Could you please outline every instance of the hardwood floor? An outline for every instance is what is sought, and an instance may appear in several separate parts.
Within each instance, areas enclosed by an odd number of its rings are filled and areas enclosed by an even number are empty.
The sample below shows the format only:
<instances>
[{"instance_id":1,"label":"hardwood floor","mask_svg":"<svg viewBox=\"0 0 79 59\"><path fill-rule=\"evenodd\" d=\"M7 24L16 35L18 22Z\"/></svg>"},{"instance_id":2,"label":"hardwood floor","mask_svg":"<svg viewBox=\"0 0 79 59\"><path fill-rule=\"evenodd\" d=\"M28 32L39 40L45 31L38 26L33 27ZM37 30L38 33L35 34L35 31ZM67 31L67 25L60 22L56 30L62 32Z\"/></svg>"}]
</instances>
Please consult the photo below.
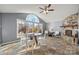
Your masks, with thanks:
<instances>
[{"instance_id":1,"label":"hardwood floor","mask_svg":"<svg viewBox=\"0 0 79 59\"><path fill-rule=\"evenodd\" d=\"M27 47L23 45L21 47L20 42L10 44L0 47L0 54L7 55L12 55L10 54L14 55L13 54L15 55L20 54L27 55L31 54L29 55L51 55L49 54L54 55L70 55L74 54L72 55L77 54L79 53L79 49L76 45L72 44L68 44L63 38L59 37L60 38L52 37L48 37L44 40L42 40L39 42L38 40L39 43L40 44L35 47L33 47L27 48ZM44 44L41 44L43 43L44 41ZM40 43L41 41L42 43Z\"/></svg>"}]
</instances>

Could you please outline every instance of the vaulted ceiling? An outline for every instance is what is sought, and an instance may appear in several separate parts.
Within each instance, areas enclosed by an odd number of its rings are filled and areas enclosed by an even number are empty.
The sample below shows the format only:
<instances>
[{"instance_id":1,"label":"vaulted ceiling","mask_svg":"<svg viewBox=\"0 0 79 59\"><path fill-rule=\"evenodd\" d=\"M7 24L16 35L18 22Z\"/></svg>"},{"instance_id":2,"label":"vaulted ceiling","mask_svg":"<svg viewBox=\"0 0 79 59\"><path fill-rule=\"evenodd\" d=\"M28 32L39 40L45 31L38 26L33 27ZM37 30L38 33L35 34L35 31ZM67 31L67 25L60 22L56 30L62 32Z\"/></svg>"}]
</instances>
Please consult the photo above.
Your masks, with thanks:
<instances>
[{"instance_id":1,"label":"vaulted ceiling","mask_svg":"<svg viewBox=\"0 0 79 59\"><path fill-rule=\"evenodd\" d=\"M49 12L47 15L43 13L40 13L41 9L40 11L39 7L43 7L47 4L13 4L15 5L11 4L12 5L8 4L9 5L4 4L2 5L0 5L0 13L34 13L35 14L44 20L44 21L49 22L58 21L62 20L67 16L74 13L78 12L79 6L78 4L52 4L51 8L55 9L55 11Z\"/></svg>"}]
</instances>

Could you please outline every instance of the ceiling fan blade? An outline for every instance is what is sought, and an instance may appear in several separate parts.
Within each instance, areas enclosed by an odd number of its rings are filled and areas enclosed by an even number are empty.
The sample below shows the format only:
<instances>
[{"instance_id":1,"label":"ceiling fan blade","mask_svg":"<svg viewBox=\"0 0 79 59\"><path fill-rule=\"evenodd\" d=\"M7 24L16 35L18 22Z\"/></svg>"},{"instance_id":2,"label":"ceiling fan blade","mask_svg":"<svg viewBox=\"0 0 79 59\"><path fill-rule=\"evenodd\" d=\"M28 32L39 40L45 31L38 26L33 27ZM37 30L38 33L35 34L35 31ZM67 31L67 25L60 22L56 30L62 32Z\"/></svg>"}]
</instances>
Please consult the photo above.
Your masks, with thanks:
<instances>
[{"instance_id":1,"label":"ceiling fan blade","mask_svg":"<svg viewBox=\"0 0 79 59\"><path fill-rule=\"evenodd\" d=\"M41 7L38 7L43 10L45 10Z\"/></svg>"},{"instance_id":2,"label":"ceiling fan blade","mask_svg":"<svg viewBox=\"0 0 79 59\"><path fill-rule=\"evenodd\" d=\"M54 11L54 9L50 9L47 11Z\"/></svg>"},{"instance_id":3,"label":"ceiling fan blade","mask_svg":"<svg viewBox=\"0 0 79 59\"><path fill-rule=\"evenodd\" d=\"M48 6L48 9L51 5L50 3Z\"/></svg>"},{"instance_id":4,"label":"ceiling fan blade","mask_svg":"<svg viewBox=\"0 0 79 59\"><path fill-rule=\"evenodd\" d=\"M44 11L39 12L42 13Z\"/></svg>"}]
</instances>

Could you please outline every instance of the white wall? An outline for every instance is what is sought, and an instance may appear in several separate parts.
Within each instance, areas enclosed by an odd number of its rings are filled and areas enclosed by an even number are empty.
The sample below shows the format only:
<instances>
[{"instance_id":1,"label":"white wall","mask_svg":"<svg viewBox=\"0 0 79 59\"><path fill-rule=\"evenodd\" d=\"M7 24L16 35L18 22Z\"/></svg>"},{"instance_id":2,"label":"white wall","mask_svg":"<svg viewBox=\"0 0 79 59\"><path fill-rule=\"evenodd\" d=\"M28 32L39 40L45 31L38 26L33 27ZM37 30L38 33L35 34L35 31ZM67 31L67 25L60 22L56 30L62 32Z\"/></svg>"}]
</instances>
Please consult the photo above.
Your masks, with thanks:
<instances>
[{"instance_id":1,"label":"white wall","mask_svg":"<svg viewBox=\"0 0 79 59\"><path fill-rule=\"evenodd\" d=\"M53 22L48 24L48 30L51 31L61 31L63 28L59 26L62 26L63 21L53 21Z\"/></svg>"}]
</instances>

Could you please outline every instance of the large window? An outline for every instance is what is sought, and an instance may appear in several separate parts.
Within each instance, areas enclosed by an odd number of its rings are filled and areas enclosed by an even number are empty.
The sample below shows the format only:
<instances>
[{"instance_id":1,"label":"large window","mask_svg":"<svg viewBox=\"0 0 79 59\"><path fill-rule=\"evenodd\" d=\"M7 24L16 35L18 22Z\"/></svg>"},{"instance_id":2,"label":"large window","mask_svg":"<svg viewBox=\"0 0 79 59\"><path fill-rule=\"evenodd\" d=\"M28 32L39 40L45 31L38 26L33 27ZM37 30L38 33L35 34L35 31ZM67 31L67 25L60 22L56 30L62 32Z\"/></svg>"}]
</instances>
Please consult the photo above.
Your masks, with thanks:
<instances>
[{"instance_id":1,"label":"large window","mask_svg":"<svg viewBox=\"0 0 79 59\"><path fill-rule=\"evenodd\" d=\"M30 14L30 16L29 14L26 18L26 25L29 30L26 32L33 33L41 32L42 26L42 25L39 20L39 18L35 15Z\"/></svg>"},{"instance_id":2,"label":"large window","mask_svg":"<svg viewBox=\"0 0 79 59\"><path fill-rule=\"evenodd\" d=\"M29 15L26 17L26 21L29 22L35 23L39 23L39 20L37 16L33 15Z\"/></svg>"},{"instance_id":3,"label":"large window","mask_svg":"<svg viewBox=\"0 0 79 59\"><path fill-rule=\"evenodd\" d=\"M43 24L40 23L39 19L36 15L30 14L28 15L27 15L25 20L21 19L17 19L17 37L19 37L23 34L20 33L26 34L27 33L42 33L43 31Z\"/></svg>"}]
</instances>

